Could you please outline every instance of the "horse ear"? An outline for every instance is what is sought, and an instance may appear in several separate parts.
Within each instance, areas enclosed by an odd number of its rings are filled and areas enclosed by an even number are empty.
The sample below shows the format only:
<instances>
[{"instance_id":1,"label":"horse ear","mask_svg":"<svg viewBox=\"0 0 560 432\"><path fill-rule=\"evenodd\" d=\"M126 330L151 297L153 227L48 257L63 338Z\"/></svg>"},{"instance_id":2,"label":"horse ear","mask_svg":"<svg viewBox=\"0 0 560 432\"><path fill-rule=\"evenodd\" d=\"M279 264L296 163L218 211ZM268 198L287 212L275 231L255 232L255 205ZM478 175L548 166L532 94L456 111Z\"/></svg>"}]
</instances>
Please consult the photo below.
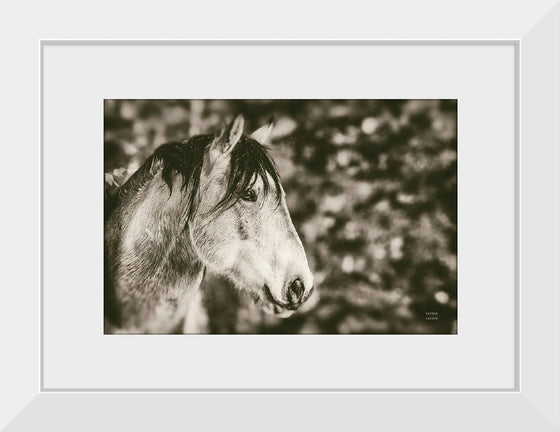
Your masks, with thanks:
<instances>
[{"instance_id":1,"label":"horse ear","mask_svg":"<svg viewBox=\"0 0 560 432\"><path fill-rule=\"evenodd\" d=\"M224 154L230 153L239 141L243 133L244 124L244 120L243 116L239 113L233 120L230 124L221 129L213 143L212 147L218 150Z\"/></svg>"},{"instance_id":2,"label":"horse ear","mask_svg":"<svg viewBox=\"0 0 560 432\"><path fill-rule=\"evenodd\" d=\"M268 123L253 132L250 136L257 141L262 144L269 144L269 142L270 134L274 125L272 121L269 121Z\"/></svg>"}]
</instances>

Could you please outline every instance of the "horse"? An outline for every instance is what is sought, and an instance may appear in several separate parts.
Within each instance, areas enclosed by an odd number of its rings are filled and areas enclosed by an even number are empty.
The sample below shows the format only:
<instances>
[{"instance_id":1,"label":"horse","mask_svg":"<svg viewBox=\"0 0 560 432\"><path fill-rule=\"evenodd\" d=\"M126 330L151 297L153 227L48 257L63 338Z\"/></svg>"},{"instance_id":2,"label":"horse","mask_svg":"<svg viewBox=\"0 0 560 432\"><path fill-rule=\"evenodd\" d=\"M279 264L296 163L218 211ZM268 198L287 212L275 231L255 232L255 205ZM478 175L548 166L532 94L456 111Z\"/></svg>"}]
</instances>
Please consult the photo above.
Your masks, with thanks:
<instances>
[{"instance_id":1,"label":"horse","mask_svg":"<svg viewBox=\"0 0 560 432\"><path fill-rule=\"evenodd\" d=\"M120 188L105 220L104 235L105 285L105 332L160 333L176 332L181 326L193 297L199 288L207 270L231 280L235 287L249 295L266 313L285 318L293 314L310 296L313 290L313 278L302 243L292 222L277 169L266 147L272 124L264 125L249 136L243 135L244 117L240 114L215 134L195 136L181 142L172 142L161 145Z\"/></svg>"}]
</instances>

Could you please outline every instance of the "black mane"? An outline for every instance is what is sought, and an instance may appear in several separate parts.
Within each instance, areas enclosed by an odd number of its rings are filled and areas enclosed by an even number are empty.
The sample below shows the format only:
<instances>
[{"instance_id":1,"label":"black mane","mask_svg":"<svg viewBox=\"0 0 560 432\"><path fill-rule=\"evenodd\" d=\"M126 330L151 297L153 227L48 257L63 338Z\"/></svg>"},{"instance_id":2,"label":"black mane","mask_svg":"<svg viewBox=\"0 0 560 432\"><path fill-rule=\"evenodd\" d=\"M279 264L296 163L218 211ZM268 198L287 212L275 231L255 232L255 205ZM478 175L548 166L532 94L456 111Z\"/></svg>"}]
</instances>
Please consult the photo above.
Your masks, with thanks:
<instances>
[{"instance_id":1,"label":"black mane","mask_svg":"<svg viewBox=\"0 0 560 432\"><path fill-rule=\"evenodd\" d=\"M182 190L189 193L188 200L187 223L191 220L196 210L196 201L199 191L199 182L206 149L213 141L215 135L198 135L185 142L172 142L164 144L157 148L153 154L130 178L119 190L119 201L138 191L148 183L161 169L163 178L171 194L174 175L179 174L182 179ZM242 136L231 154L231 164L226 193L222 200L217 204L215 210L226 209L234 205L248 188L260 177L263 182L265 196L274 186L278 202L281 198L281 192L280 179L276 166L270 156L266 147L250 137ZM273 179L273 185L269 182L268 174Z\"/></svg>"}]
</instances>

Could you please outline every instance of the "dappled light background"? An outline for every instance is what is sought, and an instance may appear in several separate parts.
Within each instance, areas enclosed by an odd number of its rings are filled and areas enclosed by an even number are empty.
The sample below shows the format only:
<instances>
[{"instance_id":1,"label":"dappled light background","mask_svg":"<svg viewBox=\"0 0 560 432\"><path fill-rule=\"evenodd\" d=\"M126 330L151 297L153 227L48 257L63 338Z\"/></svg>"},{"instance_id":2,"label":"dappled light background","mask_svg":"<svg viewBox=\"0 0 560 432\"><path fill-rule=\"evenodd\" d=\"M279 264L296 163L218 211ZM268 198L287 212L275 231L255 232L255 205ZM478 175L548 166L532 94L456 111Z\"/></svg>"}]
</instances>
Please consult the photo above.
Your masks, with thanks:
<instances>
[{"instance_id":1,"label":"dappled light background","mask_svg":"<svg viewBox=\"0 0 560 432\"><path fill-rule=\"evenodd\" d=\"M164 142L182 140L196 134L216 132L224 121L239 113L245 115L247 135L273 118L276 124L272 132L271 153L278 167L292 219L304 245L315 280L316 293L305 306L288 319L275 318L262 312L245 294L236 291L228 282L210 274L204 280L200 294L189 313L189 333L456 333L457 303L457 105L455 100L105 100L104 120L105 195L112 194Z\"/></svg>"}]
</instances>

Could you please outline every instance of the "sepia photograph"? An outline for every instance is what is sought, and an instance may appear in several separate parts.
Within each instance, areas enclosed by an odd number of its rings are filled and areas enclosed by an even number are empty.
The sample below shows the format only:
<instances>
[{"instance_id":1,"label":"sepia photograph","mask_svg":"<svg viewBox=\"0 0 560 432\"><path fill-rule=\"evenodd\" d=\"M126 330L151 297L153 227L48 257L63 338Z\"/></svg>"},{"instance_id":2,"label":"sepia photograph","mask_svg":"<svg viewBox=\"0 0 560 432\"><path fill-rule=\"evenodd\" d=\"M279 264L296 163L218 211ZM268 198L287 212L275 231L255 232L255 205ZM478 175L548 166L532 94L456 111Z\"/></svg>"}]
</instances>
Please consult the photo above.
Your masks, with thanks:
<instances>
[{"instance_id":1,"label":"sepia photograph","mask_svg":"<svg viewBox=\"0 0 560 432\"><path fill-rule=\"evenodd\" d=\"M141 100L105 99L104 112L104 334L457 334L457 99L385 100Z\"/></svg>"}]
</instances>

